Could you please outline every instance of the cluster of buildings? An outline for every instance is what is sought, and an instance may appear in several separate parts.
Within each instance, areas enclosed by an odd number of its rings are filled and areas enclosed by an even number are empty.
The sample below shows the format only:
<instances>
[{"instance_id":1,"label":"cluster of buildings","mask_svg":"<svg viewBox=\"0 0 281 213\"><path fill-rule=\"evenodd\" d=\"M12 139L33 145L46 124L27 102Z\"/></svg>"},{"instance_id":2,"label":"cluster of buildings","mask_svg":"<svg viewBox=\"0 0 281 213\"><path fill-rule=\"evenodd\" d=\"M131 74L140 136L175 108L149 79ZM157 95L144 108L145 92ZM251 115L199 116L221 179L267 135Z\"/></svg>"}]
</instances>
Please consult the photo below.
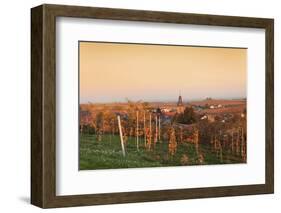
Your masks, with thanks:
<instances>
[{"instance_id":1,"label":"cluster of buildings","mask_svg":"<svg viewBox=\"0 0 281 213\"><path fill-rule=\"evenodd\" d=\"M208 120L209 122L213 122L217 120L222 121L220 122L225 122L232 119L236 114L242 118L246 116L244 112L241 112L242 108L238 109L235 109L239 111L234 111L232 107L224 106L223 104L219 103L215 103L209 104L205 102L204 104L200 105L191 105L191 106L198 115L200 120ZM187 105L183 103L183 100L181 95L179 95L176 107L166 108L161 108L162 116L163 114L164 119L170 119L177 113L183 113ZM212 99L207 97L206 101L211 101Z\"/></svg>"},{"instance_id":2,"label":"cluster of buildings","mask_svg":"<svg viewBox=\"0 0 281 213\"><path fill-rule=\"evenodd\" d=\"M220 103L215 103L209 104L205 102L202 102L202 104L190 105L199 116L200 121L201 120L207 120L211 122L213 122L217 120L224 122L233 118L233 116L239 114L239 112L242 118L246 116L245 113L241 112L241 110L237 112L233 112L228 108L230 107L225 106ZM167 105L162 107L158 106L159 107L150 108L150 112L160 117L163 123L167 123L171 122L175 115L183 113L187 105L186 102L184 105L183 99L181 95L178 96L177 104L175 105ZM80 122L85 124L90 123L91 117L92 117L90 112L89 111L80 109ZM128 119L128 115L126 111L122 110L114 110L113 114L120 115L124 120Z\"/></svg>"}]
</instances>

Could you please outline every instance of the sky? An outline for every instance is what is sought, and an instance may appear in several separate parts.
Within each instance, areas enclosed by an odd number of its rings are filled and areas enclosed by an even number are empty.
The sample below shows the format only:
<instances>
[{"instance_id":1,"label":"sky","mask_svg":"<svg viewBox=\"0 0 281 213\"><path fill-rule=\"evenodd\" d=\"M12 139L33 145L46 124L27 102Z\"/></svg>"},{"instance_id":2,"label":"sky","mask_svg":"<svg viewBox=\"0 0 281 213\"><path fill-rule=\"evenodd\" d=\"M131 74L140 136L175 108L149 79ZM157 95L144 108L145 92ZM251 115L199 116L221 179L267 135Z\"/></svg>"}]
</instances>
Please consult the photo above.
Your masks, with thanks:
<instances>
[{"instance_id":1,"label":"sky","mask_svg":"<svg viewBox=\"0 0 281 213\"><path fill-rule=\"evenodd\" d=\"M80 103L85 103L90 102L94 103L125 102L127 98L134 101L177 101L179 94L181 94L184 102L203 99L210 97L216 99L223 99L246 98L247 58L247 49L186 46L156 45L116 43L88 42L79 42L79 60L80 82Z\"/></svg>"}]
</instances>

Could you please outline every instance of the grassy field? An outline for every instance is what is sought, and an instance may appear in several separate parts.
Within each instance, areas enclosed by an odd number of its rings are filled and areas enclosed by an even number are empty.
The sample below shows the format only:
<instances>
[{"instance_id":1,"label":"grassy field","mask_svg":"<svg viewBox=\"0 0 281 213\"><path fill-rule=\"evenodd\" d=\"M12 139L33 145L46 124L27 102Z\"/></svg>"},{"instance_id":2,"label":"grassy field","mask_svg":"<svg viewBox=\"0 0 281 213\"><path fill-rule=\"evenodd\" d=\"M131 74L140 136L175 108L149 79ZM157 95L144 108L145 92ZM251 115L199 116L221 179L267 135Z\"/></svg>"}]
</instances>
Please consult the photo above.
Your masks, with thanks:
<instances>
[{"instance_id":1,"label":"grassy field","mask_svg":"<svg viewBox=\"0 0 281 213\"><path fill-rule=\"evenodd\" d=\"M141 139L139 143L139 151L137 151L135 138L129 138L127 142L126 151L126 157L123 157L121 149L120 140L119 136L104 135L99 143L97 140L95 135L81 134L80 137L80 170L106 169L123 168L132 168L153 167L176 166L205 164L218 164L237 163L241 163L241 158L234 156L227 152L223 153L223 160L221 163L220 157L216 155L216 153L212 152L209 146L200 146L200 151L204 157L204 162L200 163L193 144L186 143L184 144L178 144L177 151L174 156L169 156L168 151L168 142L157 143L155 148L150 151L145 150L144 145L144 141Z\"/></svg>"}]
</instances>

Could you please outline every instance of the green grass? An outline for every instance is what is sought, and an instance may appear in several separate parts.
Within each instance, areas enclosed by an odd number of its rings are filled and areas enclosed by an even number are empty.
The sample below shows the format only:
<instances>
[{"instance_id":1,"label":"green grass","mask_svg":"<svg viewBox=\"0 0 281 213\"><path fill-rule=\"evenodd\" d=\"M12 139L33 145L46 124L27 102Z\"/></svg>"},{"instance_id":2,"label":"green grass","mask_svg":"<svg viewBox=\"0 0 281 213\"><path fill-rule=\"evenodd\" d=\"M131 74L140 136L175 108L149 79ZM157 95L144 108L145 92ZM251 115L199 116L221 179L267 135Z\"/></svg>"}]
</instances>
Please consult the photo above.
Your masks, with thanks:
<instances>
[{"instance_id":1,"label":"green grass","mask_svg":"<svg viewBox=\"0 0 281 213\"><path fill-rule=\"evenodd\" d=\"M135 138L129 138L126 147L126 156L123 158L119 136L114 136L106 135L102 136L102 140L98 142L95 135L81 134L80 137L80 170L106 169L121 168L131 168L154 167L174 166L191 165L198 165L199 163L195 148L193 144L186 143L184 144L178 144L177 151L173 157L168 154L168 142L157 143L155 148L151 151L147 151L144 146L144 141L140 138L139 145L139 151L137 151L136 142ZM233 156L228 153L223 153L223 162L221 162L219 157L215 153L211 151L211 147L200 145L200 151L204 156L204 164L216 164L237 163L241 163L241 159L239 157ZM188 157L188 161L182 162L183 155Z\"/></svg>"}]
</instances>

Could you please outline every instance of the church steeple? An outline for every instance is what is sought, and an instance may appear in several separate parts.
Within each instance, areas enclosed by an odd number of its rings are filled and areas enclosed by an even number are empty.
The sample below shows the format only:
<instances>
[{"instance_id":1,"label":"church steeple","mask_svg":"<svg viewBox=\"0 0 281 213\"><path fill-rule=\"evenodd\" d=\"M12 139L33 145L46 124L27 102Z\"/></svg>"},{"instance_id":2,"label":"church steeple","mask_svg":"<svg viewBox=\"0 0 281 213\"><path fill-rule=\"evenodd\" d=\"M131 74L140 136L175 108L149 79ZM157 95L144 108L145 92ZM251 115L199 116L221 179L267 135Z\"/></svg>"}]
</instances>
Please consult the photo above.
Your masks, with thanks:
<instances>
[{"instance_id":1,"label":"church steeple","mask_svg":"<svg viewBox=\"0 0 281 213\"><path fill-rule=\"evenodd\" d=\"M182 96L180 95L179 94L178 103L177 101L177 106L183 106Z\"/></svg>"},{"instance_id":2,"label":"church steeple","mask_svg":"<svg viewBox=\"0 0 281 213\"><path fill-rule=\"evenodd\" d=\"M184 107L182 97L180 92L179 95L177 105L177 113L183 113L184 109Z\"/></svg>"}]
</instances>

